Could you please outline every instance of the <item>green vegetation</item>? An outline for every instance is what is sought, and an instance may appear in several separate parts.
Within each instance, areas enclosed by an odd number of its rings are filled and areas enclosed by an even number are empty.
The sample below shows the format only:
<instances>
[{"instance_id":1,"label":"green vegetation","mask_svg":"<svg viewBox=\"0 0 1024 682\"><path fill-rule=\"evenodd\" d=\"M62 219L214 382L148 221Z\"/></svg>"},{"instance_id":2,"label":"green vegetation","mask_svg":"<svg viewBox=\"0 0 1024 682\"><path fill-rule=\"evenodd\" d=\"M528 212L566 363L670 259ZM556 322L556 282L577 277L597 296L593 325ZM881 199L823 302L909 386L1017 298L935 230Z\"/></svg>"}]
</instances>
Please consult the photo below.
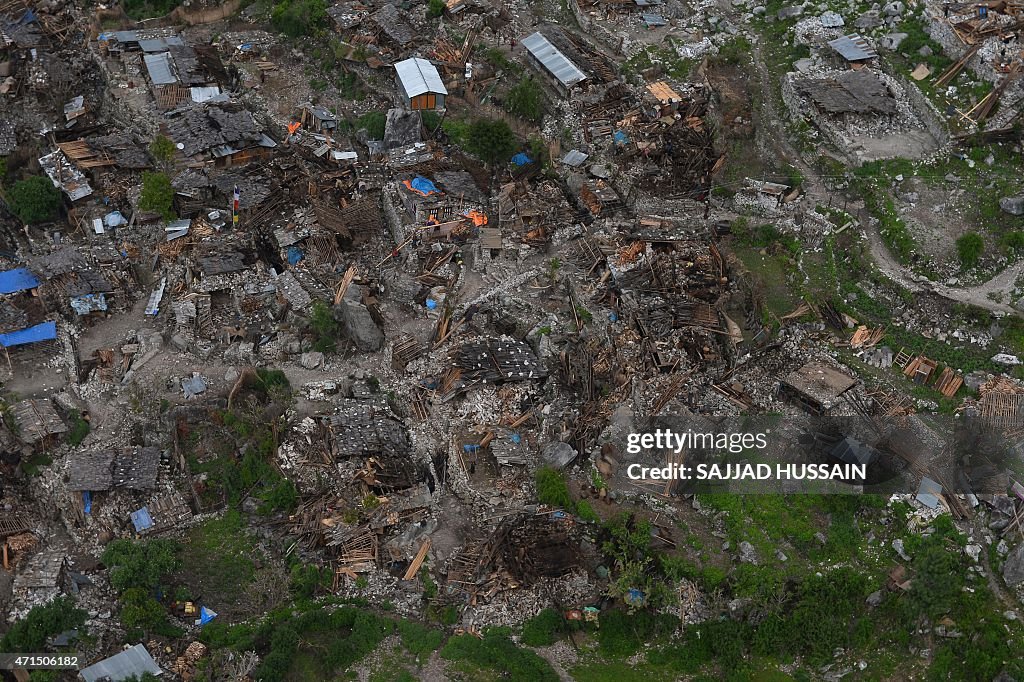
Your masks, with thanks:
<instances>
[{"instance_id":1,"label":"green vegetation","mask_svg":"<svg viewBox=\"0 0 1024 682\"><path fill-rule=\"evenodd\" d=\"M472 122L467 129L465 139L465 145L468 150L489 165L494 166L508 162L516 150L516 137L505 121L481 118Z\"/></svg>"},{"instance_id":2,"label":"green vegetation","mask_svg":"<svg viewBox=\"0 0 1024 682\"><path fill-rule=\"evenodd\" d=\"M128 16L136 21L146 19L165 16L175 9L180 4L178 0L123 0L122 6Z\"/></svg>"},{"instance_id":3,"label":"green vegetation","mask_svg":"<svg viewBox=\"0 0 1024 682\"><path fill-rule=\"evenodd\" d=\"M750 61L753 47L749 40L744 36L740 35L721 46L718 53L717 58L720 62L727 64L736 65L746 64Z\"/></svg>"},{"instance_id":4,"label":"green vegetation","mask_svg":"<svg viewBox=\"0 0 1024 682\"><path fill-rule=\"evenodd\" d=\"M984 249L984 240L981 235L975 232L969 232L959 238L956 242L957 253L963 268L968 269L974 267L979 260Z\"/></svg>"},{"instance_id":5,"label":"green vegetation","mask_svg":"<svg viewBox=\"0 0 1024 682\"><path fill-rule=\"evenodd\" d=\"M440 630L422 625L413 621L402 620L396 625L403 645L410 653L424 659L440 647L444 639L444 633Z\"/></svg>"},{"instance_id":6,"label":"green vegetation","mask_svg":"<svg viewBox=\"0 0 1024 682\"><path fill-rule=\"evenodd\" d=\"M120 595L121 621L130 633L159 634L174 636L179 632L167 622L165 608L153 596L162 590L171 574L182 566L182 562L178 555L179 545L173 541L160 539L137 541L118 539L108 545L101 558L104 564L110 568L110 584Z\"/></svg>"},{"instance_id":7,"label":"green vegetation","mask_svg":"<svg viewBox=\"0 0 1024 682\"><path fill-rule=\"evenodd\" d=\"M176 147L173 141L163 135L157 135L151 143L149 149L150 153L154 159L161 167L165 167L169 166L176 152Z\"/></svg>"},{"instance_id":8,"label":"green vegetation","mask_svg":"<svg viewBox=\"0 0 1024 682\"><path fill-rule=\"evenodd\" d=\"M535 480L537 491L537 498L542 504L571 510L574 505L564 475L556 469L549 467L543 467L538 469L535 475Z\"/></svg>"},{"instance_id":9,"label":"green vegetation","mask_svg":"<svg viewBox=\"0 0 1024 682\"><path fill-rule=\"evenodd\" d=\"M514 86L510 90L506 99L506 107L510 113L535 123L541 122L544 112L543 94L539 85L533 79L531 75L523 78Z\"/></svg>"},{"instance_id":10,"label":"green vegetation","mask_svg":"<svg viewBox=\"0 0 1024 682\"><path fill-rule=\"evenodd\" d=\"M446 4L444 0L429 0L427 15L430 18L437 18L442 16L446 9Z\"/></svg>"},{"instance_id":11,"label":"green vegetation","mask_svg":"<svg viewBox=\"0 0 1024 682\"><path fill-rule=\"evenodd\" d=\"M246 532L244 521L240 513L229 509L222 517L212 519L190 530L183 541L184 555L188 556L188 569L184 577L186 581L195 583L197 591L216 596L218 600L229 604L238 601L244 594L255 574L255 560L258 556L254 538Z\"/></svg>"},{"instance_id":12,"label":"green vegetation","mask_svg":"<svg viewBox=\"0 0 1024 682\"><path fill-rule=\"evenodd\" d=\"M366 129L370 139L377 140L383 139L385 133L386 123L386 113L378 111L370 111L360 117L357 122L357 127Z\"/></svg>"},{"instance_id":13,"label":"green vegetation","mask_svg":"<svg viewBox=\"0 0 1024 682\"><path fill-rule=\"evenodd\" d=\"M529 680L533 682L556 682L560 679L548 662L533 652L517 647L510 637L510 631L506 628L488 628L481 639L470 635L461 635L450 638L441 651L442 658L455 662L457 668L480 679L481 671L495 671L500 678L515 680Z\"/></svg>"},{"instance_id":14,"label":"green vegetation","mask_svg":"<svg viewBox=\"0 0 1024 682\"><path fill-rule=\"evenodd\" d=\"M524 623L520 640L524 645L536 647L553 645L560 638L565 629L565 622L561 614L551 608L545 608L535 616Z\"/></svg>"},{"instance_id":15,"label":"green vegetation","mask_svg":"<svg viewBox=\"0 0 1024 682\"><path fill-rule=\"evenodd\" d=\"M158 213L167 221L173 220L175 216L173 205L175 192L167 175L163 173L143 172L143 185L139 203L139 210Z\"/></svg>"},{"instance_id":16,"label":"green vegetation","mask_svg":"<svg viewBox=\"0 0 1024 682\"><path fill-rule=\"evenodd\" d=\"M659 65L666 75L674 79L686 80L696 64L693 60L682 58L670 47L647 45L622 64L622 73L627 76L638 74Z\"/></svg>"},{"instance_id":17,"label":"green vegetation","mask_svg":"<svg viewBox=\"0 0 1024 682\"><path fill-rule=\"evenodd\" d=\"M76 447L81 444L90 431L90 422L83 418L79 412L73 411L70 415L71 426L68 432L67 438L67 442L71 445Z\"/></svg>"},{"instance_id":18,"label":"green vegetation","mask_svg":"<svg viewBox=\"0 0 1024 682\"><path fill-rule=\"evenodd\" d=\"M334 317L332 309L324 301L318 300L313 303L310 314L310 327L315 338L313 345L313 350L330 354L336 351L337 341L341 334L341 326Z\"/></svg>"},{"instance_id":19,"label":"green vegetation","mask_svg":"<svg viewBox=\"0 0 1024 682\"><path fill-rule=\"evenodd\" d=\"M43 222L56 218L62 203L60 191L56 188L48 177L42 176L34 176L18 181L8 190L6 199L14 215L23 223L32 224Z\"/></svg>"},{"instance_id":20,"label":"green vegetation","mask_svg":"<svg viewBox=\"0 0 1024 682\"><path fill-rule=\"evenodd\" d=\"M0 640L0 652L45 652L47 638L68 630L84 627L88 614L83 610L74 607L74 601L71 597L63 596L43 605L33 607L25 617L13 623L10 628Z\"/></svg>"},{"instance_id":21,"label":"green vegetation","mask_svg":"<svg viewBox=\"0 0 1024 682\"><path fill-rule=\"evenodd\" d=\"M312 34L327 21L326 4L323 0L283 0L275 4L271 12L271 22L274 28L292 38L307 36Z\"/></svg>"}]
</instances>

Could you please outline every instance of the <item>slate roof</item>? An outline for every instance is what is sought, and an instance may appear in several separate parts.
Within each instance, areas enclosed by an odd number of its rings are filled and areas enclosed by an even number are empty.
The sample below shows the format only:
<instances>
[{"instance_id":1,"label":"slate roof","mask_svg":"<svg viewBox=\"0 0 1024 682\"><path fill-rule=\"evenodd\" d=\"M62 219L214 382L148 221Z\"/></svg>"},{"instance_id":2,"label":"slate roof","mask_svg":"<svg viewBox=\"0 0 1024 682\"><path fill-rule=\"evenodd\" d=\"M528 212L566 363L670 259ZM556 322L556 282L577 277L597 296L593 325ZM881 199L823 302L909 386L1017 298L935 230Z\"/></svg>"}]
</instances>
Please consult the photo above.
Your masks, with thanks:
<instances>
[{"instance_id":1,"label":"slate roof","mask_svg":"<svg viewBox=\"0 0 1024 682\"><path fill-rule=\"evenodd\" d=\"M75 451L69 457L69 490L78 491L92 491L96 492L117 489L145 490L155 487L159 472L160 450L155 447L135 447L117 451Z\"/></svg>"},{"instance_id":2,"label":"slate roof","mask_svg":"<svg viewBox=\"0 0 1024 682\"><path fill-rule=\"evenodd\" d=\"M206 152L212 152L221 147L247 148L262 143L265 136L251 113L243 109L232 111L211 105L189 108L177 117L168 121L167 126L170 137L176 142L184 145L183 153L187 156L193 156Z\"/></svg>"}]
</instances>

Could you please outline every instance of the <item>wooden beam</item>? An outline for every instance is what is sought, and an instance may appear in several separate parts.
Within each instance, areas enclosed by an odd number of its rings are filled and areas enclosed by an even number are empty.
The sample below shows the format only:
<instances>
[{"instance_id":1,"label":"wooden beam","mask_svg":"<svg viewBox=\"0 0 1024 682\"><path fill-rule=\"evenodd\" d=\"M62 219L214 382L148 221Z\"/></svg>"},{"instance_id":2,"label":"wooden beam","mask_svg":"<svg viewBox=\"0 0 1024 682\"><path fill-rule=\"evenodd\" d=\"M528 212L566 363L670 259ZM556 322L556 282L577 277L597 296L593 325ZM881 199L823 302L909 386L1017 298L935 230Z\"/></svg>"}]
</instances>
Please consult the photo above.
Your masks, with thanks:
<instances>
[{"instance_id":1,"label":"wooden beam","mask_svg":"<svg viewBox=\"0 0 1024 682\"><path fill-rule=\"evenodd\" d=\"M422 544L417 554L404 575L403 580L411 580L416 576L424 561L431 544L431 540L428 536Z\"/></svg>"}]
</instances>

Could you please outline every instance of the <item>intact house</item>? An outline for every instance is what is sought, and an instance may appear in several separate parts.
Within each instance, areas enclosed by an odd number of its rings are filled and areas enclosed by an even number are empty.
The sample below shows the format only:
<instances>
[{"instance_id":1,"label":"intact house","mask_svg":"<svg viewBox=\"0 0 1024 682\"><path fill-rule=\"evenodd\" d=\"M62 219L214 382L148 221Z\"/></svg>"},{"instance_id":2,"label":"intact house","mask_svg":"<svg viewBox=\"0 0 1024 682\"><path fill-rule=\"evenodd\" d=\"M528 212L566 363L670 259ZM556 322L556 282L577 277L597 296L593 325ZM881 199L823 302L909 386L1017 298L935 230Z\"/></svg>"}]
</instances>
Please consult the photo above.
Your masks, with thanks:
<instances>
[{"instance_id":1,"label":"intact house","mask_svg":"<svg viewBox=\"0 0 1024 682\"><path fill-rule=\"evenodd\" d=\"M396 75L396 81L403 106L411 110L431 110L445 108L445 99L448 93L437 69L432 63L424 59L415 57L395 63Z\"/></svg>"}]
</instances>

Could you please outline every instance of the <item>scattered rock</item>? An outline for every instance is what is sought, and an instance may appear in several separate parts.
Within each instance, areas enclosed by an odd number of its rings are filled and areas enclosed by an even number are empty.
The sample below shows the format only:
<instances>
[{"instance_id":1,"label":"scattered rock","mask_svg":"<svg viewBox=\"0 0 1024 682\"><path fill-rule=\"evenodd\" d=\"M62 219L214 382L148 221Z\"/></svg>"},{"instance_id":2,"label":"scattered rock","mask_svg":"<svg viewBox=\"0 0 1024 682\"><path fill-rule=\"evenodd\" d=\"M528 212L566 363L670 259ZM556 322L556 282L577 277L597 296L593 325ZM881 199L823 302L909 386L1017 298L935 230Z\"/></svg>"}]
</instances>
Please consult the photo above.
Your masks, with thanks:
<instances>
[{"instance_id":1,"label":"scattered rock","mask_svg":"<svg viewBox=\"0 0 1024 682\"><path fill-rule=\"evenodd\" d=\"M874 607L878 606L882 602L883 594L881 590L878 590L868 595L865 601L870 606Z\"/></svg>"},{"instance_id":2,"label":"scattered rock","mask_svg":"<svg viewBox=\"0 0 1024 682\"><path fill-rule=\"evenodd\" d=\"M896 32L885 35L880 39L879 44L882 49L893 51L897 50L902 42L908 37L908 34L900 32Z\"/></svg>"},{"instance_id":3,"label":"scattered rock","mask_svg":"<svg viewBox=\"0 0 1024 682\"><path fill-rule=\"evenodd\" d=\"M884 14L891 17L896 17L900 16L905 12L906 8L904 4L898 0L894 0L886 4L883 9Z\"/></svg>"},{"instance_id":4,"label":"scattered rock","mask_svg":"<svg viewBox=\"0 0 1024 682\"><path fill-rule=\"evenodd\" d=\"M823 27L830 28L835 28L843 26L845 23L843 17L836 12L832 11L826 11L820 16L820 20Z\"/></svg>"},{"instance_id":5,"label":"scattered rock","mask_svg":"<svg viewBox=\"0 0 1024 682\"><path fill-rule=\"evenodd\" d=\"M892 541L892 547L900 557L902 559L905 561L910 561L911 557L906 553L902 539L898 538Z\"/></svg>"},{"instance_id":6,"label":"scattered rock","mask_svg":"<svg viewBox=\"0 0 1024 682\"><path fill-rule=\"evenodd\" d=\"M777 13L777 19L781 21L784 20L801 16L803 12L803 6L788 6L780 9Z\"/></svg>"},{"instance_id":7,"label":"scattered rock","mask_svg":"<svg viewBox=\"0 0 1024 682\"><path fill-rule=\"evenodd\" d=\"M979 560L982 547L976 544L968 544L965 548L965 553L970 557L973 562L977 563Z\"/></svg>"},{"instance_id":8,"label":"scattered rock","mask_svg":"<svg viewBox=\"0 0 1024 682\"><path fill-rule=\"evenodd\" d=\"M381 350L385 340L384 334L372 317L369 311L364 305L345 300L334 308L335 316L341 323L348 338L354 342L359 350L369 352Z\"/></svg>"},{"instance_id":9,"label":"scattered rock","mask_svg":"<svg viewBox=\"0 0 1024 682\"><path fill-rule=\"evenodd\" d=\"M924 57L928 57L933 55L933 50L928 46L924 44L917 52L919 56Z\"/></svg>"},{"instance_id":10,"label":"scattered rock","mask_svg":"<svg viewBox=\"0 0 1024 682\"><path fill-rule=\"evenodd\" d=\"M758 556L756 550L751 543L744 541L738 545L739 553L739 560L744 563L758 564Z\"/></svg>"}]
</instances>

